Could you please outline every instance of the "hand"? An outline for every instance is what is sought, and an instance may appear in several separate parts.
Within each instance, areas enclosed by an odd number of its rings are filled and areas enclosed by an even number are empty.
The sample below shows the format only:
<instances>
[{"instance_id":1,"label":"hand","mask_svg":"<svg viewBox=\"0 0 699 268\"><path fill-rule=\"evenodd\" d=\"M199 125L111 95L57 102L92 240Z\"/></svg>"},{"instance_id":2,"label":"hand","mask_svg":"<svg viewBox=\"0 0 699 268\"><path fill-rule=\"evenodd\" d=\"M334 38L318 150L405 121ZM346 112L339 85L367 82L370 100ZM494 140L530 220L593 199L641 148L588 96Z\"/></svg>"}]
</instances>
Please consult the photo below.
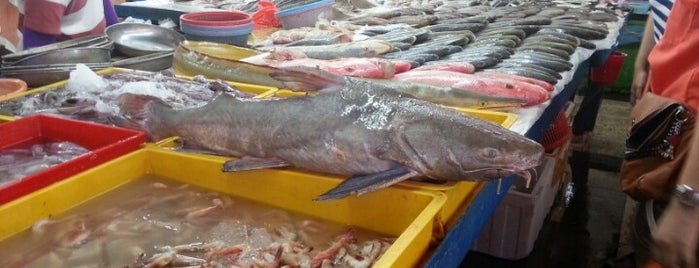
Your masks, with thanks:
<instances>
[{"instance_id":1,"label":"hand","mask_svg":"<svg viewBox=\"0 0 699 268\"><path fill-rule=\"evenodd\" d=\"M630 103L632 106L635 105L636 101L641 98L644 92L648 77L648 71L644 68L637 68L634 70L634 74L630 90Z\"/></svg>"},{"instance_id":2,"label":"hand","mask_svg":"<svg viewBox=\"0 0 699 268\"><path fill-rule=\"evenodd\" d=\"M653 245L651 250L653 259L666 268L683 267L696 267L696 255L697 243L699 240L699 208L692 208L681 205L674 199L663 214L659 222L657 231L653 236Z\"/></svg>"}]
</instances>

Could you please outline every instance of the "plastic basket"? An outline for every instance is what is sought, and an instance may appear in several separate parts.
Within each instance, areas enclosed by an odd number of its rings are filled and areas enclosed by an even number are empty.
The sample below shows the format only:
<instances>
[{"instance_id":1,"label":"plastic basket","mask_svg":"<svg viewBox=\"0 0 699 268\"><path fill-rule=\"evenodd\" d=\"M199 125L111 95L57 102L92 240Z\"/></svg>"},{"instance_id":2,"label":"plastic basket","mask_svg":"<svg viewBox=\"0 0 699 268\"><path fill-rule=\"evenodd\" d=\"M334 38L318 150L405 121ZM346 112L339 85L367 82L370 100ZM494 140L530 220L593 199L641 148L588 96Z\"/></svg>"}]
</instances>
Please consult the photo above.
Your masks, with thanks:
<instances>
[{"instance_id":1,"label":"plastic basket","mask_svg":"<svg viewBox=\"0 0 699 268\"><path fill-rule=\"evenodd\" d=\"M414 267L429 246L435 216L445 201L443 194L390 187L358 197L350 197L338 200L318 202L311 200L320 193L336 185L338 177L329 177L289 171L266 170L226 173L219 171L224 160L153 149L146 147L65 180L4 205L0 205L0 215L12 215L12 220L0 221L0 239L5 239L28 228L38 220L60 215L75 206L89 202L92 198L129 181L140 179L145 175L152 175L215 191L235 197L273 206L281 209L338 223L342 223L383 234L397 237L394 242L375 263L373 267ZM16 249L8 249L18 254L27 254ZM0 259L0 266L7 267L1 264L6 260Z\"/></svg>"},{"instance_id":2,"label":"plastic basket","mask_svg":"<svg viewBox=\"0 0 699 268\"><path fill-rule=\"evenodd\" d=\"M625 59L627 55L624 53L617 51L613 51L609 56L603 65L595 68L591 68L591 78L593 82L599 83L605 85L612 85L617 81Z\"/></svg>"},{"instance_id":3,"label":"plastic basket","mask_svg":"<svg viewBox=\"0 0 699 268\"><path fill-rule=\"evenodd\" d=\"M569 122L565 114L565 110L561 110L557 116L547 130L543 134L542 138L541 143L545 150L545 152L550 153L563 145L572 138L572 130L570 126Z\"/></svg>"},{"instance_id":4,"label":"plastic basket","mask_svg":"<svg viewBox=\"0 0 699 268\"><path fill-rule=\"evenodd\" d=\"M89 149L90 152L63 163L48 168L20 179L12 181L0 186L0 205L62 180L130 152L138 149L145 141L145 134L138 131L108 126L100 124L39 114L0 124L0 149L10 149L20 145L42 140L69 141Z\"/></svg>"},{"instance_id":5,"label":"plastic basket","mask_svg":"<svg viewBox=\"0 0 699 268\"><path fill-rule=\"evenodd\" d=\"M332 19L332 7L334 3L334 0L323 0L280 11L274 14L280 21L284 29L289 29L303 27L313 27L318 19L319 18Z\"/></svg>"}]
</instances>

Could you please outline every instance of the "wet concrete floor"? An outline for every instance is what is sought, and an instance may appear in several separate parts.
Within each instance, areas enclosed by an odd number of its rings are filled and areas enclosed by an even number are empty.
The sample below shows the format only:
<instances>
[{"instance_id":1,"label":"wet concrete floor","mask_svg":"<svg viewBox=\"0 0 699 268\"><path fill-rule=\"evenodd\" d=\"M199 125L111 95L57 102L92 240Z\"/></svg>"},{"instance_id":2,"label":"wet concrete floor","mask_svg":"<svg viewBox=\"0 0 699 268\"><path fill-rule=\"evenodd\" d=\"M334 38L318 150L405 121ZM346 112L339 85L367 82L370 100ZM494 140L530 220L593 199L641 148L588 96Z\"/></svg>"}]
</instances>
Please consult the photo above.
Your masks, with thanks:
<instances>
[{"instance_id":1,"label":"wet concrete floor","mask_svg":"<svg viewBox=\"0 0 699 268\"><path fill-rule=\"evenodd\" d=\"M473 251L469 252L462 264L461 268L474 267L569 267L573 268L610 267L604 264L618 256L623 256L629 252L626 219L632 214L632 201L621 192L618 181L618 169L623 153L624 132L622 126L630 108L628 102L619 97L617 100L604 98L597 117L597 122L591 137L585 141L577 140L573 146L568 160L572 177L572 197L562 213L557 213L555 207L549 214L540 231L531 253L527 257L517 260L508 260ZM580 104L578 95L575 102Z\"/></svg>"}]
</instances>

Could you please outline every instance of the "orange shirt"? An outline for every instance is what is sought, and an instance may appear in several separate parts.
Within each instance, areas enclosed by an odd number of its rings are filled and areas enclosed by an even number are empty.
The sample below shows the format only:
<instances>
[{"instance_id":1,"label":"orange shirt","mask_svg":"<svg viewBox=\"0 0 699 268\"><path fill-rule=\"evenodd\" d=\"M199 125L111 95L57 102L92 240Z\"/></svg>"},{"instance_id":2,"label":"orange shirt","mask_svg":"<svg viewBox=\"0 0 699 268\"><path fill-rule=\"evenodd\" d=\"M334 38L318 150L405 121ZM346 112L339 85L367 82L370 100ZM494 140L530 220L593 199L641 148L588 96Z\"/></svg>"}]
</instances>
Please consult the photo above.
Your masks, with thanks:
<instances>
[{"instance_id":1,"label":"orange shirt","mask_svg":"<svg viewBox=\"0 0 699 268\"><path fill-rule=\"evenodd\" d=\"M651 70L651 91L659 95L669 97L684 102L696 111L699 111L699 4L699 0L676 0L668 18L664 35L652 50L648 58Z\"/></svg>"}]
</instances>

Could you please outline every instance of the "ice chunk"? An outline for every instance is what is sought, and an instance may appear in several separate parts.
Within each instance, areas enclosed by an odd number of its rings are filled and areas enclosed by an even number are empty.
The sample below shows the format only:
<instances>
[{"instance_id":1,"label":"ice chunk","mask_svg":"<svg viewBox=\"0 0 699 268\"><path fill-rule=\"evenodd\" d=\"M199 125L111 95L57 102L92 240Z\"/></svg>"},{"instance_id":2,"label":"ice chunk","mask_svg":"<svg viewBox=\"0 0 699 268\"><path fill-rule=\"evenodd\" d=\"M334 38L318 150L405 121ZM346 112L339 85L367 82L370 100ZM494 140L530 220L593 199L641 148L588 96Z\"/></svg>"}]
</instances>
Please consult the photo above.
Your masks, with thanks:
<instances>
[{"instance_id":1,"label":"ice chunk","mask_svg":"<svg viewBox=\"0 0 699 268\"><path fill-rule=\"evenodd\" d=\"M107 81L105 81L102 77L98 75L85 65L83 64L76 64L76 70L70 72L69 78L66 84L65 88L70 91L75 92L79 95L79 93L102 92L108 85Z\"/></svg>"}]
</instances>

